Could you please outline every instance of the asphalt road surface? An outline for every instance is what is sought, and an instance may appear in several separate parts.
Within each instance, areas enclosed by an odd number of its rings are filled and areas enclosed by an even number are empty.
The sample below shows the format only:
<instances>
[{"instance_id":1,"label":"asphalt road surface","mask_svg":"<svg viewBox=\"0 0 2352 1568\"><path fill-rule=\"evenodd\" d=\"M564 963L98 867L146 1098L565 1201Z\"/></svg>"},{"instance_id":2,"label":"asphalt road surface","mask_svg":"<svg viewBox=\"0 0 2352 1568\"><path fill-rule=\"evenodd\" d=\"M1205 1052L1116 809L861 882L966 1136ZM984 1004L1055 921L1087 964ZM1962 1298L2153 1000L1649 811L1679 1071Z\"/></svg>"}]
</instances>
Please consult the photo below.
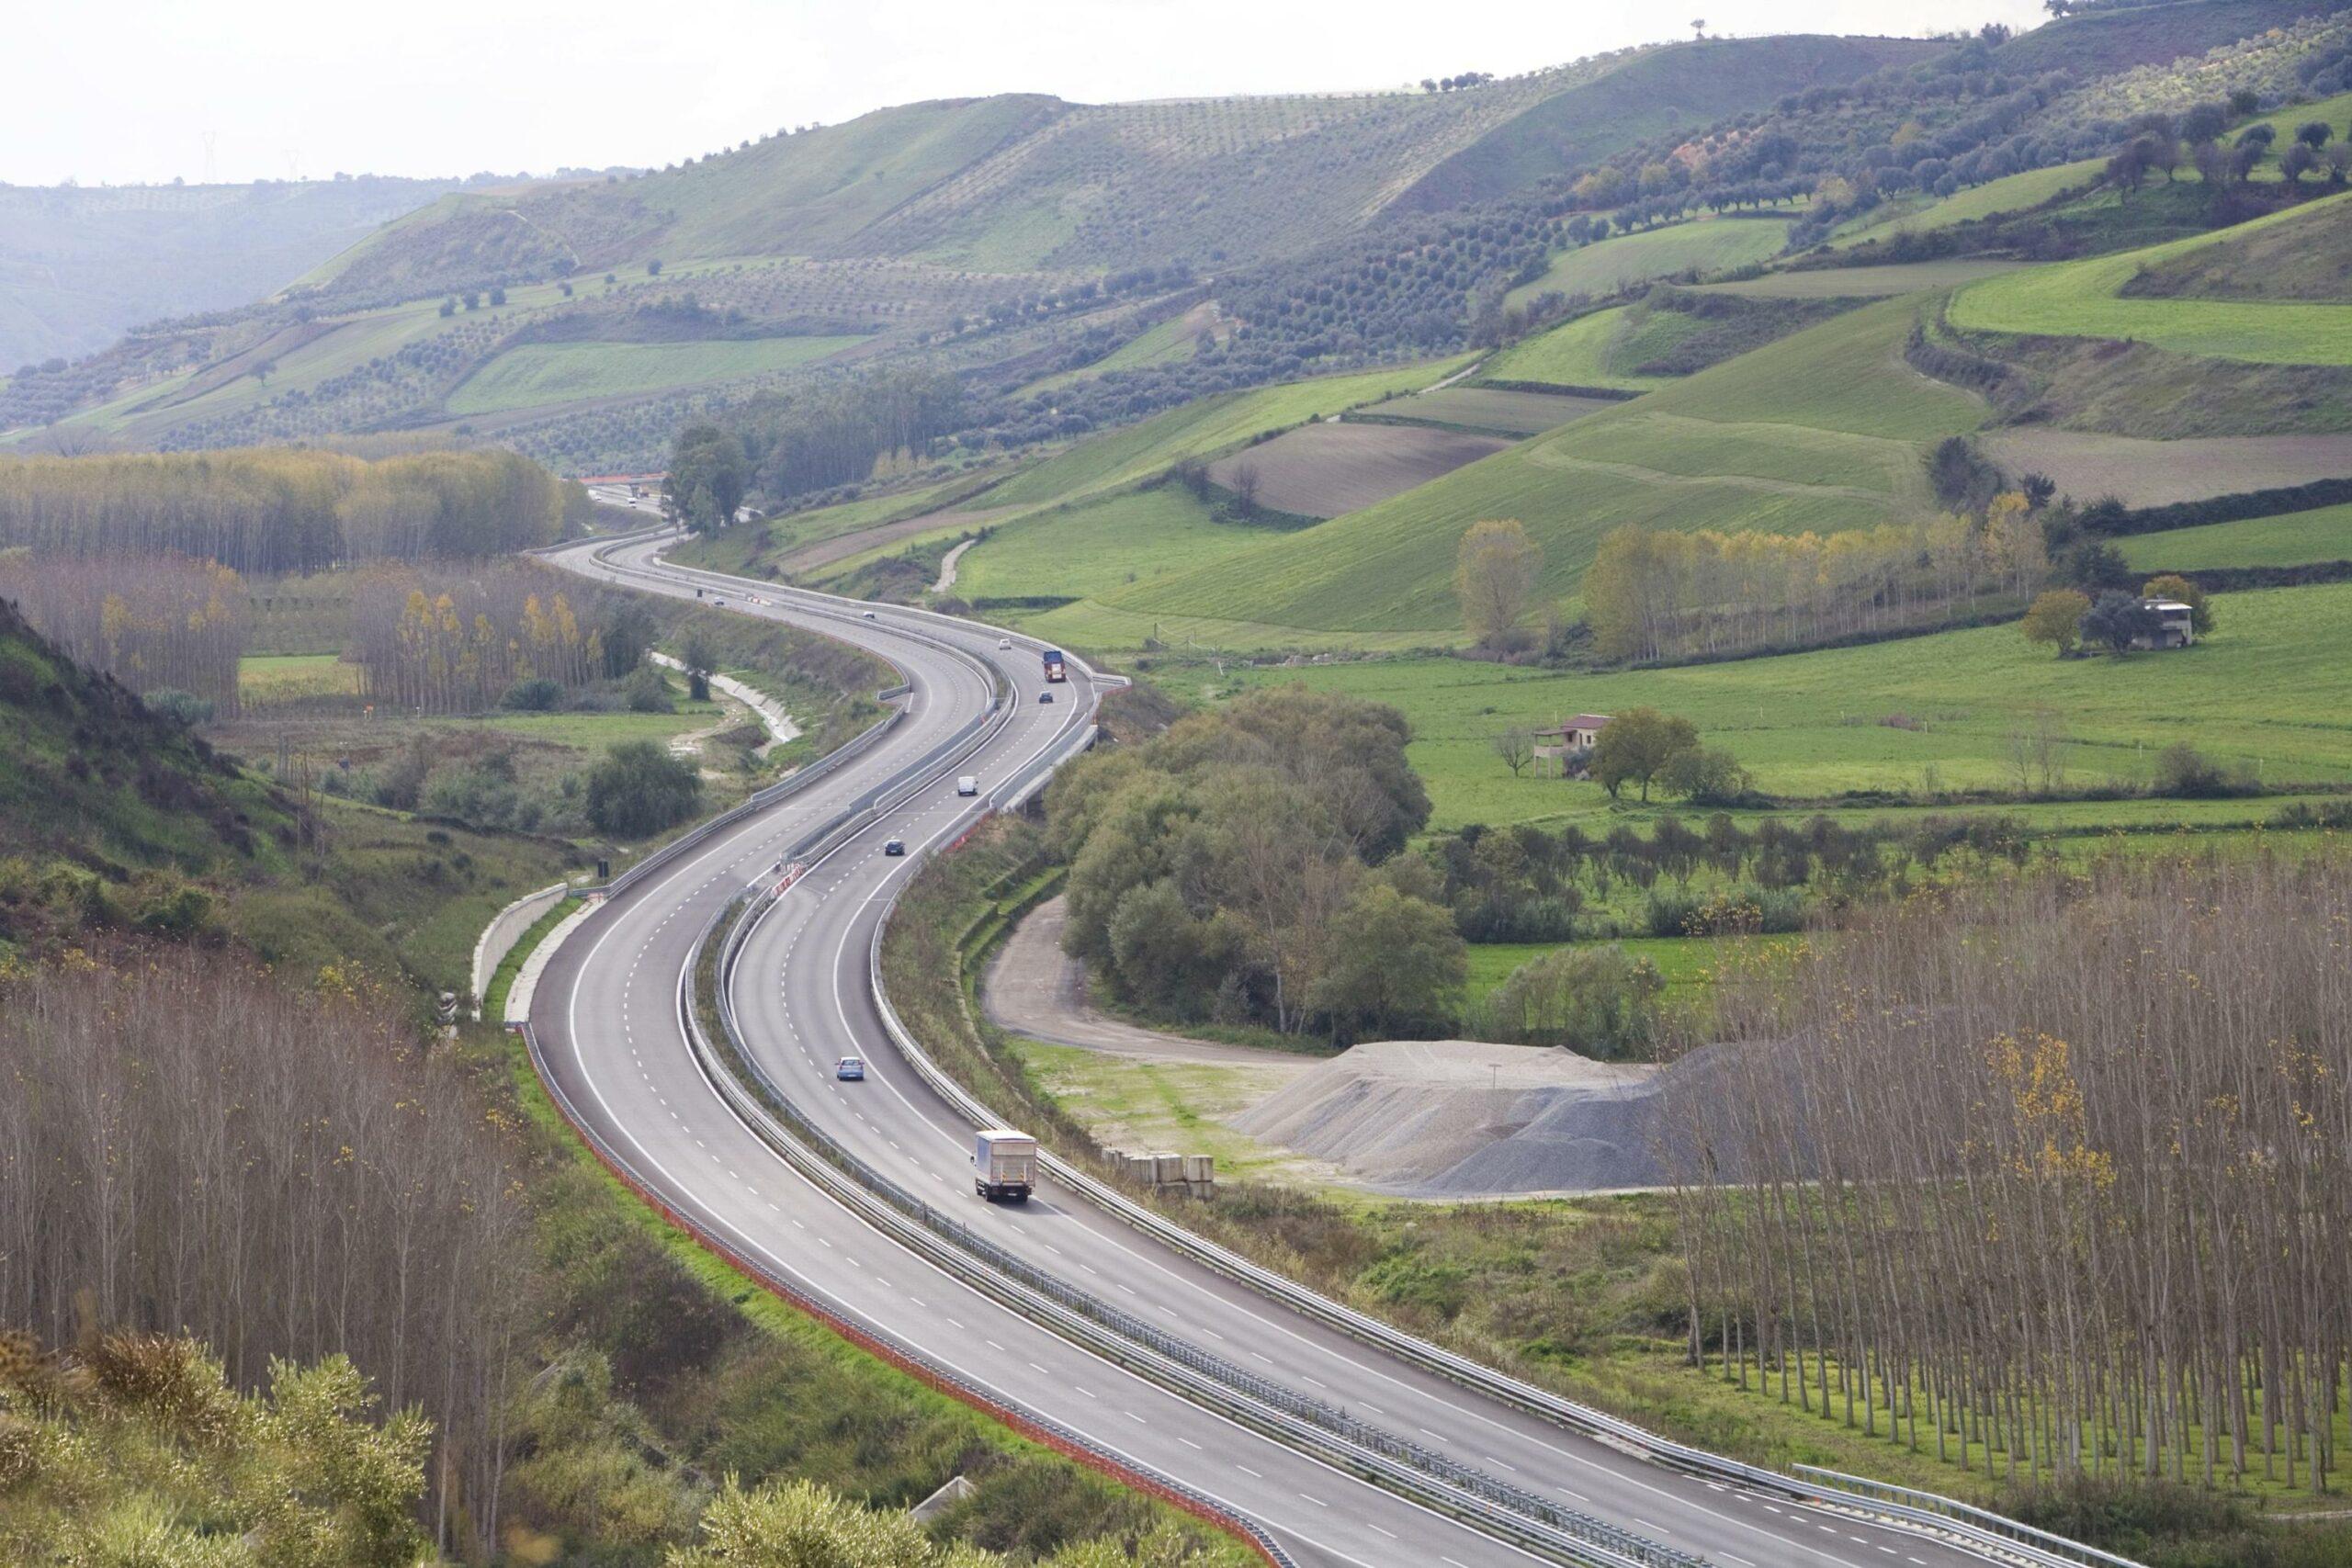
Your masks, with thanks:
<instances>
[{"instance_id":1,"label":"asphalt road surface","mask_svg":"<svg viewBox=\"0 0 2352 1568\"><path fill-rule=\"evenodd\" d=\"M955 763L800 878L758 923L734 971L735 1002L750 1051L802 1114L906 1187L1026 1259L1208 1351L1508 1483L1714 1563L1939 1568L1984 1560L1938 1540L1682 1475L1422 1372L1225 1280L1049 1183L1025 1206L988 1205L972 1192L970 1126L933 1093L890 1044L868 982L869 944L889 894L932 850L976 821L989 792L1024 777L1090 723L1095 696L1080 666L1046 705L1037 643L987 628L876 604L871 619L839 601L662 566L653 541L598 553L587 546L557 554L559 565L649 591L725 598L728 610L802 625L880 654L906 676L908 715L880 746L650 874L588 918L548 966L532 1011L549 1071L593 1134L685 1222L1012 1403L1047 1415L1148 1469L1174 1477L1270 1529L1304 1562L1479 1565L1533 1561L1521 1550L1323 1464L1109 1364L961 1284L882 1236L796 1174L728 1110L688 1051L677 1004L692 944L712 914L749 883L775 877L782 851L880 780L924 755L990 704L989 683L941 640L998 668L1012 689L1012 716L975 757ZM866 1059L865 1082L837 1082L832 1064L846 1054ZM978 773L984 799L957 796L955 774ZM905 840L907 857L882 855L888 837Z\"/></svg>"}]
</instances>

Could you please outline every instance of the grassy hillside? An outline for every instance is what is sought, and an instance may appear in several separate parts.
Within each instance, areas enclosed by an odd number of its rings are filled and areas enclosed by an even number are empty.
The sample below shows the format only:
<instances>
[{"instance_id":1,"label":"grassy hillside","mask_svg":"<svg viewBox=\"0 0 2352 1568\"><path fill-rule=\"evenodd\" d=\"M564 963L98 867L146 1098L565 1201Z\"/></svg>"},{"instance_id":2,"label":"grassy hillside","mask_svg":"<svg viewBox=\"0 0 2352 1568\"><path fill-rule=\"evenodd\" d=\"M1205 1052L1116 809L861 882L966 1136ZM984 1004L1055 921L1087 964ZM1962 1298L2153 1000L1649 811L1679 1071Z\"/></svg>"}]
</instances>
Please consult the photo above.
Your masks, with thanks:
<instances>
[{"instance_id":1,"label":"grassy hillside","mask_svg":"<svg viewBox=\"0 0 2352 1568\"><path fill-rule=\"evenodd\" d=\"M2133 570L2197 570L2222 568L2293 567L2311 563L2352 559L2352 503L2291 513L2132 536L2117 542Z\"/></svg>"},{"instance_id":2,"label":"grassy hillside","mask_svg":"<svg viewBox=\"0 0 2352 1568\"><path fill-rule=\"evenodd\" d=\"M2072 189L2087 186L2099 178L2105 160L2095 158L2020 172L1917 205L1892 204L1874 210L1838 234L1834 246L1841 249L1898 234L1925 234L1999 215L2035 209Z\"/></svg>"},{"instance_id":3,"label":"grassy hillside","mask_svg":"<svg viewBox=\"0 0 2352 1568\"><path fill-rule=\"evenodd\" d=\"M2191 258L2225 255L2231 249L2261 243L2273 230L2292 230L2324 246L2339 236L2344 206L2352 196L2330 196L2230 229L2133 252L2024 270L1973 284L1955 297L1949 314L1952 325L1968 330L2018 334L2135 340L2182 354L2270 364L2352 365L2352 302L2269 301L2216 299L2140 299L2124 295L2136 276Z\"/></svg>"},{"instance_id":4,"label":"grassy hillside","mask_svg":"<svg viewBox=\"0 0 2352 1568\"><path fill-rule=\"evenodd\" d=\"M2216 635L2179 655L2057 660L2006 626L1951 632L1884 644L1678 669L1606 674L1546 674L1462 660L1378 661L1258 672L1252 682L1298 681L1399 705L1415 726L1410 759L1430 784L1438 827L1602 811L1607 798L1598 785L1550 778L1512 778L1489 744L1502 728L1645 704L1692 718L1711 742L1729 746L1770 793L1813 797L1846 791L2015 787L2011 732L2046 710L2066 738L2066 771L2076 788L2101 781L2145 782L2162 748L2185 736L2210 754L2255 766L2273 784L2352 781L2352 732L2310 720L2352 702L2352 583L2220 595ZM2109 801L2083 807L2086 822L2126 816ZM2178 818L2198 809L2196 803L2155 802L2148 809ZM2269 808L2233 802L2229 809L2251 820Z\"/></svg>"},{"instance_id":5,"label":"grassy hillside","mask_svg":"<svg viewBox=\"0 0 2352 1568\"><path fill-rule=\"evenodd\" d=\"M1949 47L1928 40L1792 35L1736 39L1710 39L1639 55L1620 69L1544 100L1438 166L1404 196L1401 205L1431 209L1500 197L1557 170L1583 168L1630 142L1728 118L1810 86L1849 80L1883 67L1921 60Z\"/></svg>"},{"instance_id":6,"label":"grassy hillside","mask_svg":"<svg viewBox=\"0 0 2352 1568\"><path fill-rule=\"evenodd\" d=\"M1620 368L1624 357L1621 350L1633 327L1630 307L1619 306L1583 316L1522 340L1489 359L1481 368L1479 379L1497 382L1532 382L1550 386L1642 391L1672 382L1672 377L1644 375Z\"/></svg>"},{"instance_id":7,"label":"grassy hillside","mask_svg":"<svg viewBox=\"0 0 2352 1568\"><path fill-rule=\"evenodd\" d=\"M2179 0L2176 3L2080 12L2028 31L2004 44L1995 56L2001 69L2032 73L2064 70L2086 76L2141 66L2160 66L2208 51L2329 8L2312 0Z\"/></svg>"},{"instance_id":8,"label":"grassy hillside","mask_svg":"<svg viewBox=\"0 0 2352 1568\"><path fill-rule=\"evenodd\" d=\"M1786 244L1789 224L1786 219L1737 217L1702 220L1623 234L1561 254L1542 276L1512 290L1508 300L1518 304L1544 292L1604 296L1635 284L1694 270L1702 274L1724 272L1776 256Z\"/></svg>"},{"instance_id":9,"label":"grassy hillside","mask_svg":"<svg viewBox=\"0 0 2352 1568\"><path fill-rule=\"evenodd\" d=\"M475 371L447 398L446 406L454 414L474 414L726 381L809 363L865 341L856 336L802 336L665 344L527 344L504 351Z\"/></svg>"},{"instance_id":10,"label":"grassy hillside","mask_svg":"<svg viewBox=\"0 0 2352 1568\"><path fill-rule=\"evenodd\" d=\"M1518 517L1546 548L1542 594L1571 597L1601 535L1627 522L1661 526L1831 531L1900 518L1928 505L1922 455L1927 443L1976 427L1986 412L1974 396L1920 376L1901 356L1917 306L1898 299L1858 310L1470 466L1390 501L1270 542L1190 574L1112 590L1095 605L1056 613L1066 636L1115 634L1156 618L1244 623L1254 630L1222 634L1279 647L1288 640L1364 640L1369 647L1453 640L1460 630L1450 579L1460 533L1480 518ZM1090 622L1091 608L1117 615Z\"/></svg>"}]
</instances>

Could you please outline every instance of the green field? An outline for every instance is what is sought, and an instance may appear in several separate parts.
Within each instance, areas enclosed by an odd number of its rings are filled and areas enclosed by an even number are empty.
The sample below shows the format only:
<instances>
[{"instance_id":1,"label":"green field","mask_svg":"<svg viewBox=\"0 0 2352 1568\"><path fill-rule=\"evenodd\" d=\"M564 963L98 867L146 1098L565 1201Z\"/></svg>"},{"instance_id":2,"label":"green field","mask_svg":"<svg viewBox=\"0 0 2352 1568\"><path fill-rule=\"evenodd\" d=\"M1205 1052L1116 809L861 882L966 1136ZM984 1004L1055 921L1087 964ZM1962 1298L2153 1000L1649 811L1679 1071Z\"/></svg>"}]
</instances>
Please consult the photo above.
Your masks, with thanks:
<instances>
[{"instance_id":1,"label":"green field","mask_svg":"<svg viewBox=\"0 0 2352 1568\"><path fill-rule=\"evenodd\" d=\"M1579 318L1517 343L1487 361L1478 375L1481 381L1537 383L1553 386L1643 391L1672 383L1675 378L1635 375L1612 368L1616 351L1629 334L1631 308L1619 306Z\"/></svg>"},{"instance_id":2,"label":"green field","mask_svg":"<svg viewBox=\"0 0 2352 1568\"><path fill-rule=\"evenodd\" d=\"M1207 506L1179 485L1117 493L1065 509L1054 509L998 527L960 558L955 592L967 600L1047 596L1082 597L1213 561L1263 541L1265 530L1218 523ZM1007 619L1006 611L992 611L991 619Z\"/></svg>"},{"instance_id":3,"label":"green field","mask_svg":"<svg viewBox=\"0 0 2352 1568\"><path fill-rule=\"evenodd\" d=\"M2037 208L2071 188L2088 186L2099 176L2105 159L2094 158L2016 174L1966 189L1913 210L1866 214L1861 226L1838 237L1832 243L1840 249L1904 233L1927 233L1997 215Z\"/></svg>"},{"instance_id":4,"label":"green field","mask_svg":"<svg viewBox=\"0 0 2352 1568\"><path fill-rule=\"evenodd\" d=\"M602 397L652 392L734 379L805 365L865 340L857 336L811 336L670 343L574 343L526 344L503 351L450 394L446 404L453 414L479 414Z\"/></svg>"},{"instance_id":5,"label":"green field","mask_svg":"<svg viewBox=\"0 0 2352 1568\"><path fill-rule=\"evenodd\" d=\"M2184 355L2283 365L2352 365L2352 304L2120 297L2136 273L2211 247L2236 243L2282 225L2331 223L2337 206L2352 198L2350 193L2324 197L2231 229L2123 254L2027 269L1972 285L1954 297L1949 315L1954 327L2017 334L2135 340Z\"/></svg>"},{"instance_id":6,"label":"green field","mask_svg":"<svg viewBox=\"0 0 2352 1568\"><path fill-rule=\"evenodd\" d=\"M2024 642L2013 625L1969 629L1868 646L1675 669L1595 674L1540 672L1447 659L1377 661L1252 672L1255 684L1296 681L1397 705L1415 726L1410 759L1430 787L1437 828L1607 812L1606 794L1592 784L1510 774L1490 750L1493 736L1509 726L1551 724L1566 714L1649 705L1692 718L1709 742L1731 748L1768 793L1814 798L1850 790L2014 788L2012 729L2045 709L2063 730L2071 784L2145 781L2161 749L2185 738L2215 758L2257 765L2264 780L2278 784L2352 781L2352 592L2350 583L2219 595L2215 635L2194 649L2172 654L2061 660ZM2259 821L2276 803L2259 801L2093 803L2032 809L2056 825L2140 821Z\"/></svg>"},{"instance_id":7,"label":"green field","mask_svg":"<svg viewBox=\"0 0 2352 1568\"><path fill-rule=\"evenodd\" d=\"M250 706L264 706L311 698L356 695L360 688L359 666L345 663L335 654L251 655L240 660L238 683L241 701Z\"/></svg>"},{"instance_id":8,"label":"green field","mask_svg":"<svg viewBox=\"0 0 2352 1568\"><path fill-rule=\"evenodd\" d=\"M1544 292L1602 297L1632 285L1695 269L1702 273L1715 273L1759 263L1778 254L1786 245L1790 220L1784 218L1712 218L1619 235L1559 254L1543 276L1510 292L1508 303L1522 303Z\"/></svg>"},{"instance_id":9,"label":"green field","mask_svg":"<svg viewBox=\"0 0 2352 1568\"><path fill-rule=\"evenodd\" d=\"M1423 389L1468 364L1468 357L1296 382L1196 400L1136 424L1091 437L1020 474L989 493L989 506L1032 505L1066 500L1155 477L1183 458L1213 457L1261 436L1392 396Z\"/></svg>"},{"instance_id":10,"label":"green field","mask_svg":"<svg viewBox=\"0 0 2352 1568\"><path fill-rule=\"evenodd\" d=\"M2133 570L2192 570L2222 568L2292 567L2315 562L2352 559L2352 503L2290 513L2130 536L2118 542Z\"/></svg>"},{"instance_id":11,"label":"green field","mask_svg":"<svg viewBox=\"0 0 2352 1568\"><path fill-rule=\"evenodd\" d=\"M732 526L710 535L696 536L673 547L667 553L673 559L710 570L741 574L756 570L760 564L812 544L944 508L986 480L974 477L861 498L857 501L780 515L762 522Z\"/></svg>"},{"instance_id":12,"label":"green field","mask_svg":"<svg viewBox=\"0 0 2352 1568\"><path fill-rule=\"evenodd\" d=\"M1917 374L1901 357L1916 306L1896 299L1845 314L1662 389L1490 457L1391 500L1261 545L1195 571L1110 590L1090 605L1057 613L1057 633L1084 646L1115 648L1154 623L1185 623L1201 641L1236 647L1444 645L1462 635L1450 582L1460 533L1480 518L1519 518L1546 548L1542 595L1571 598L1601 536L1620 525L1826 532L1899 519L1929 505L1921 459L1927 442L1975 428L1985 413L1974 396Z\"/></svg>"},{"instance_id":13,"label":"green field","mask_svg":"<svg viewBox=\"0 0 2352 1568\"><path fill-rule=\"evenodd\" d=\"M1710 291L1747 298L1803 299L1884 298L1952 287L2021 269L2021 263L1974 257L1962 257L1935 261L1836 267L1770 273L1756 278L1702 286Z\"/></svg>"}]
</instances>

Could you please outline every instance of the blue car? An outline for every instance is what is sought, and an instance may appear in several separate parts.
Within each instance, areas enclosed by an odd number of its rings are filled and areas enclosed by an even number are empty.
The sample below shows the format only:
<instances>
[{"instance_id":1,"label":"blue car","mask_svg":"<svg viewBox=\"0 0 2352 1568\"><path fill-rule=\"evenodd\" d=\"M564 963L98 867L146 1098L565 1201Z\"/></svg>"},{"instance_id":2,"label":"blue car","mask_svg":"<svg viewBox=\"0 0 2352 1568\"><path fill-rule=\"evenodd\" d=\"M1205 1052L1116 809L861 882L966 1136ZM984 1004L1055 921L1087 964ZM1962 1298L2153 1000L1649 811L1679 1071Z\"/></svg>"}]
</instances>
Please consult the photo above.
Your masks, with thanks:
<instances>
[{"instance_id":1,"label":"blue car","mask_svg":"<svg viewBox=\"0 0 2352 1568\"><path fill-rule=\"evenodd\" d=\"M836 1078L844 1081L862 1081L865 1072L863 1059L855 1056L845 1056L839 1059L836 1066Z\"/></svg>"}]
</instances>

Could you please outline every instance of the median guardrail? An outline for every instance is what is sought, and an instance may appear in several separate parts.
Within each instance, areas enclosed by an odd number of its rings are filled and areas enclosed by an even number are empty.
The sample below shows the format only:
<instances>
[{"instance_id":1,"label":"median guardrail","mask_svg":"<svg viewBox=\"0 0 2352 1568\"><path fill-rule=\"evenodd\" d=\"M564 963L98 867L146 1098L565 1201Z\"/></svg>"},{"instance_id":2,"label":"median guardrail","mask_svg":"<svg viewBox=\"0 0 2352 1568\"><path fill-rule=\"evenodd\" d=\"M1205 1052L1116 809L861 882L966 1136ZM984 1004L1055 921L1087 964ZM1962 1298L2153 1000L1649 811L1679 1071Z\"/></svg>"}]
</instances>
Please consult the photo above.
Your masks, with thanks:
<instances>
[{"instance_id":1,"label":"median guardrail","mask_svg":"<svg viewBox=\"0 0 2352 1568\"><path fill-rule=\"evenodd\" d=\"M1322 1296L1159 1215L1051 1151L1040 1149L1040 1160L1052 1177L1125 1223L1237 1282L1412 1365L1634 1454L1704 1478L1748 1487L1795 1502L1923 1529L1984 1555L2044 1568L2143 1568L2127 1559L1951 1498L1806 1468L1806 1481L1662 1438L1629 1422L1538 1388ZM894 1043L926 1082L978 1126L1002 1122L932 1060L895 1012L880 976L880 944L898 900L895 891L877 923L869 957L869 977L878 1011ZM718 573L672 568L681 574L786 593L823 615L839 605L863 618L860 602L803 589L779 590ZM995 629L918 609L893 606L893 615L932 619L971 635ZM1046 775L1092 738L1086 726L1035 772ZM595 553L658 535L650 530L605 544ZM1070 660L1090 682L1099 678L1082 661ZM937 639L923 638L969 660L970 654ZM1028 789L1005 788L1016 805ZM922 636L901 626L900 635Z\"/></svg>"},{"instance_id":2,"label":"median guardrail","mask_svg":"<svg viewBox=\"0 0 2352 1568\"><path fill-rule=\"evenodd\" d=\"M1195 1403L1321 1460L1531 1551L1581 1568L1704 1568L1703 1561L1511 1485L1225 1359L1030 1263L908 1191L811 1122L757 1065L736 1021L731 981L734 967L758 922L778 902L779 891L763 886L745 889L712 917L697 939L680 998L680 1020L706 1079L756 1136L847 1209L909 1249L1038 1325ZM700 953L718 937L713 1004L727 1041L725 1056L702 1024L699 1002Z\"/></svg>"}]
</instances>

